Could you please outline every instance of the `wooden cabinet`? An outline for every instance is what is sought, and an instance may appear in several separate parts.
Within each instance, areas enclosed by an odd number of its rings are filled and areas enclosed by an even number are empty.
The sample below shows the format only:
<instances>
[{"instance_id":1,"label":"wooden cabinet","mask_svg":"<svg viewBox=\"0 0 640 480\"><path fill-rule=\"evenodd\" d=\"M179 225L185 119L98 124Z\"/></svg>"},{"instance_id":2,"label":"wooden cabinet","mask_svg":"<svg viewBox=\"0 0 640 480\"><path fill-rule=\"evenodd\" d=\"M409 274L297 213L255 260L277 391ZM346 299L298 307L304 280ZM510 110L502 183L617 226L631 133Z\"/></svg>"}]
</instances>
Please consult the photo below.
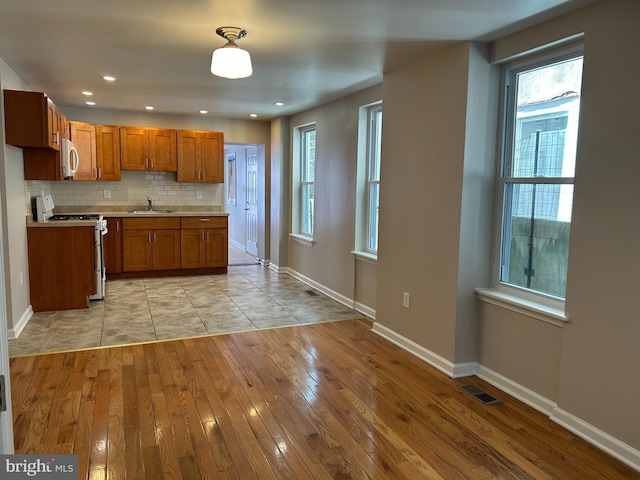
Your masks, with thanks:
<instances>
[{"instance_id":1,"label":"wooden cabinet","mask_svg":"<svg viewBox=\"0 0 640 480\"><path fill-rule=\"evenodd\" d=\"M23 148L48 148L59 151L62 138L65 137L66 127L66 120L64 116L45 93L24 91L4 90L5 134L7 144Z\"/></svg>"},{"instance_id":2,"label":"wooden cabinet","mask_svg":"<svg viewBox=\"0 0 640 480\"><path fill-rule=\"evenodd\" d=\"M176 130L157 129L130 127L120 127L121 165L121 170L164 171L177 172Z\"/></svg>"},{"instance_id":3,"label":"wooden cabinet","mask_svg":"<svg viewBox=\"0 0 640 480\"><path fill-rule=\"evenodd\" d=\"M182 217L181 222L181 263L183 268L226 267L228 262L228 220L226 216L215 216L213 217Z\"/></svg>"},{"instance_id":4,"label":"wooden cabinet","mask_svg":"<svg viewBox=\"0 0 640 480\"><path fill-rule=\"evenodd\" d=\"M62 165L59 151L63 138L70 138L66 119L47 95L41 92L36 92L4 90L5 132L5 140L7 144L25 149L23 153L24 163L24 174L26 180L63 180Z\"/></svg>"},{"instance_id":5,"label":"wooden cabinet","mask_svg":"<svg viewBox=\"0 0 640 480\"><path fill-rule=\"evenodd\" d=\"M115 126L96 125L96 152L97 174L97 180L112 181L117 181L121 180L121 168L120 161L121 152L119 127Z\"/></svg>"},{"instance_id":6,"label":"wooden cabinet","mask_svg":"<svg viewBox=\"0 0 640 480\"><path fill-rule=\"evenodd\" d=\"M111 218L107 217L107 232L103 237L103 246L104 262L107 274L108 275L115 273L121 273L123 264L122 249L122 218Z\"/></svg>"},{"instance_id":7,"label":"wooden cabinet","mask_svg":"<svg viewBox=\"0 0 640 480\"><path fill-rule=\"evenodd\" d=\"M95 236L94 226L52 227L31 227L27 229L30 297L32 307L35 312L44 311L86 308L89 302L88 296L97 292L97 279L95 273L96 259ZM73 258L69 258L72 251Z\"/></svg>"},{"instance_id":8,"label":"wooden cabinet","mask_svg":"<svg viewBox=\"0 0 640 480\"><path fill-rule=\"evenodd\" d=\"M180 268L180 219L176 217L166 217L162 218L123 218L122 244L123 252L123 272L138 271L171 270Z\"/></svg>"},{"instance_id":9,"label":"wooden cabinet","mask_svg":"<svg viewBox=\"0 0 640 480\"><path fill-rule=\"evenodd\" d=\"M75 180L95 180L97 177L96 138L96 129L95 125L82 122L70 121L70 138L74 145L78 153L79 163L78 169L72 178Z\"/></svg>"},{"instance_id":10,"label":"wooden cabinet","mask_svg":"<svg viewBox=\"0 0 640 480\"><path fill-rule=\"evenodd\" d=\"M177 160L178 164L177 175L177 182L199 182L224 183L224 133L180 130L177 133Z\"/></svg>"}]
</instances>

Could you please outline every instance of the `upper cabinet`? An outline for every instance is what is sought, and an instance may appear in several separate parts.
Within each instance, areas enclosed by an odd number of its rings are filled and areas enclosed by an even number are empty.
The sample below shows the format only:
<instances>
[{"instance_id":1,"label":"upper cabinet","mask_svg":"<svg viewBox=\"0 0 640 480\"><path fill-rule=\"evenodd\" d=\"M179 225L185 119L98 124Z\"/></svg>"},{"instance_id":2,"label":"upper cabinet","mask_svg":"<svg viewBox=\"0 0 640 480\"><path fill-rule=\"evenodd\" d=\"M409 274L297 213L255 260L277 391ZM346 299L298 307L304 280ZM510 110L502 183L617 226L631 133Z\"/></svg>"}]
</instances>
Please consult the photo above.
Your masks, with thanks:
<instances>
[{"instance_id":1,"label":"upper cabinet","mask_svg":"<svg viewBox=\"0 0 640 480\"><path fill-rule=\"evenodd\" d=\"M79 163L78 169L72 178L75 180L95 180L97 176L96 149L96 125L81 122L69 121L70 129L70 138L74 145L78 153Z\"/></svg>"},{"instance_id":2,"label":"upper cabinet","mask_svg":"<svg viewBox=\"0 0 640 480\"><path fill-rule=\"evenodd\" d=\"M60 147L62 138L68 138L68 134L65 117L45 93L24 91L4 90L5 132L7 144L23 148L48 148L58 151Z\"/></svg>"},{"instance_id":3,"label":"upper cabinet","mask_svg":"<svg viewBox=\"0 0 640 480\"><path fill-rule=\"evenodd\" d=\"M224 138L223 133L179 130L177 134L177 155L178 161L177 182L199 182L224 183Z\"/></svg>"},{"instance_id":4,"label":"upper cabinet","mask_svg":"<svg viewBox=\"0 0 640 480\"><path fill-rule=\"evenodd\" d=\"M121 156L121 170L164 171L177 172L176 138L176 131L163 129L130 127L120 127Z\"/></svg>"},{"instance_id":5,"label":"upper cabinet","mask_svg":"<svg viewBox=\"0 0 640 480\"><path fill-rule=\"evenodd\" d=\"M115 126L96 125L96 151L97 173L97 180L113 181L117 181L121 180L121 168L120 159L121 153L119 127Z\"/></svg>"}]
</instances>

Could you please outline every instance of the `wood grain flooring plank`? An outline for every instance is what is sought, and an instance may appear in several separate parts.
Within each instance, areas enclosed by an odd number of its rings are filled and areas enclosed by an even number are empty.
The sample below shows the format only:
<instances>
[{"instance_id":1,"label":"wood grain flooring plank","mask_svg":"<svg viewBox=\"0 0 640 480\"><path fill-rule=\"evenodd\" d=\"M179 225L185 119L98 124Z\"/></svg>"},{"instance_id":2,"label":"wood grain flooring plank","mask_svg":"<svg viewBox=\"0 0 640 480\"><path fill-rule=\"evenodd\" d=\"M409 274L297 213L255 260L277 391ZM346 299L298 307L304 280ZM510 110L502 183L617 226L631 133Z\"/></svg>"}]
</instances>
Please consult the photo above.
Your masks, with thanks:
<instances>
[{"instance_id":1,"label":"wood grain flooring plank","mask_svg":"<svg viewBox=\"0 0 640 480\"><path fill-rule=\"evenodd\" d=\"M77 453L80 478L94 480L294 479L299 480L351 479L569 480L640 479L640 474L569 432L535 410L478 378L452 379L370 331L372 322L352 320L259 331L14 358L10 359L13 409L14 444L16 453ZM459 388L464 383L474 383L502 401L487 407Z\"/></svg>"}]
</instances>

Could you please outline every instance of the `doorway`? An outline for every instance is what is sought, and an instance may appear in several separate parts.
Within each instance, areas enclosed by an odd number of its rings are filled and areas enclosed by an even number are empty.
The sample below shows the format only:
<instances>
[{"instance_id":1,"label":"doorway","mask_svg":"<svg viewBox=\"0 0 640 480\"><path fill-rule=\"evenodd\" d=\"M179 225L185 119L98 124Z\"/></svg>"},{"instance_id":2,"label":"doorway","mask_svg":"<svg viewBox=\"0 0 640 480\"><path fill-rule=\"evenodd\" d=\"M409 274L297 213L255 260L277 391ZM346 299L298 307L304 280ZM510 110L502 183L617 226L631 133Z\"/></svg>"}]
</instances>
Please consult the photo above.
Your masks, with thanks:
<instances>
[{"instance_id":1,"label":"doorway","mask_svg":"<svg viewBox=\"0 0 640 480\"><path fill-rule=\"evenodd\" d=\"M225 144L225 199L224 203L225 211L229 213L229 265L236 265L259 264L264 258L264 247L261 241L264 237L264 182L264 168L259 167L264 164L264 147L260 145L236 144Z\"/></svg>"}]
</instances>

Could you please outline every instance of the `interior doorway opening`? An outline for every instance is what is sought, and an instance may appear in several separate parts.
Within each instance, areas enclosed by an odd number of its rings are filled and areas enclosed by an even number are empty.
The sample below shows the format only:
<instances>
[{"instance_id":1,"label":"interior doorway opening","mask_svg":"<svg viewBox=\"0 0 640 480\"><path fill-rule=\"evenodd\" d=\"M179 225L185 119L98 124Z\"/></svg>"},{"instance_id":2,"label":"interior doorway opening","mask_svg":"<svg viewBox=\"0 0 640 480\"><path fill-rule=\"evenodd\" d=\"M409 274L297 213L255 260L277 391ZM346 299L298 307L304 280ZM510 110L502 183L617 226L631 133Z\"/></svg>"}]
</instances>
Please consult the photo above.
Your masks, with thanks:
<instances>
[{"instance_id":1,"label":"interior doorway opening","mask_svg":"<svg viewBox=\"0 0 640 480\"><path fill-rule=\"evenodd\" d=\"M225 211L229 213L229 228L228 241L229 245L228 260L229 266L240 265L260 264L264 259L264 209L265 201L264 146L251 144L235 144L225 143L225 170L224 205Z\"/></svg>"}]
</instances>

